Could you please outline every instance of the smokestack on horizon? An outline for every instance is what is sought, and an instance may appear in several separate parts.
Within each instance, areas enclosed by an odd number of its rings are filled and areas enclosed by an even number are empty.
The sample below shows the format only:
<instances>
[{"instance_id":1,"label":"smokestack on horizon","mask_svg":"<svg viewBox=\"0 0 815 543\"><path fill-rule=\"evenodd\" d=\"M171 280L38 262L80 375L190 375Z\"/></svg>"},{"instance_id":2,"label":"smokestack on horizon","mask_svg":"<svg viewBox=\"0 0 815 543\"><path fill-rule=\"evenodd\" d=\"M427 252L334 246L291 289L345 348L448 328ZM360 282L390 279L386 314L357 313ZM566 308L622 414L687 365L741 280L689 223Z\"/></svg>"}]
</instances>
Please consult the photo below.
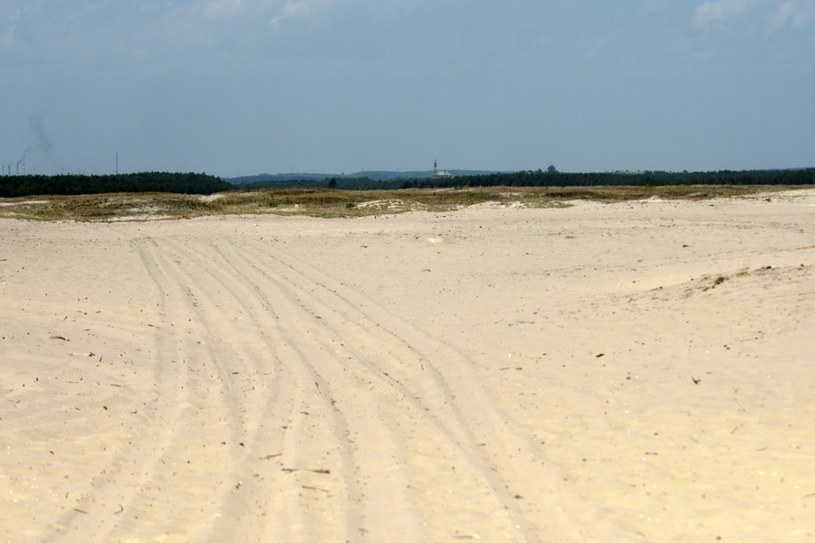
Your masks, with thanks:
<instances>
[{"instance_id":1,"label":"smokestack on horizon","mask_svg":"<svg viewBox=\"0 0 815 543\"><path fill-rule=\"evenodd\" d=\"M45 127L45 115L41 112L37 111L30 114L28 118L29 124L29 131L34 137L34 142L30 143L23 151L21 156L16 163L16 175L27 175L27 162L28 154L33 152L36 153L35 162L43 157L47 158L51 157L53 146L51 139ZM9 165L9 176L11 173L11 165Z\"/></svg>"},{"instance_id":2,"label":"smokestack on horizon","mask_svg":"<svg viewBox=\"0 0 815 543\"><path fill-rule=\"evenodd\" d=\"M23 167L23 171L25 171L25 163L28 153L32 150L32 146L28 146L23 152L20 158L16 163L16 174L20 176L20 166L22 163Z\"/></svg>"}]
</instances>

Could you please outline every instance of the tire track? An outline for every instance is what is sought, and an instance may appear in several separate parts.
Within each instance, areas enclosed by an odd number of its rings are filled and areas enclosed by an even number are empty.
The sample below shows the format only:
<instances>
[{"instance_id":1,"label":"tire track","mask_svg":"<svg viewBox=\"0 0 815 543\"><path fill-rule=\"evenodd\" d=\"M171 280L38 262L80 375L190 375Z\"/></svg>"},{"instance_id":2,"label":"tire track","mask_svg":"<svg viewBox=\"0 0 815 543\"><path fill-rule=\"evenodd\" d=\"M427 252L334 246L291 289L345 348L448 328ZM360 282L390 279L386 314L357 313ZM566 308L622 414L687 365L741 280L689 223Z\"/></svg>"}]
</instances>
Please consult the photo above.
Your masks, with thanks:
<instances>
[{"instance_id":1,"label":"tire track","mask_svg":"<svg viewBox=\"0 0 815 543\"><path fill-rule=\"evenodd\" d=\"M259 274L251 280L239 279L249 269L258 269L249 259L249 266L235 253L227 257L208 256L199 258L214 275L222 274L220 285L244 283L244 292L237 294L236 299L247 299L246 293L255 293L257 307L268 308L273 305L286 315L284 324L278 321L270 326L277 329L276 344L284 346L284 351L294 355L298 367L307 371L314 381L314 389L329 399L335 417L342 417L341 430L323 440L323 443L336 443L340 456L346 456L345 465L353 465L342 478L348 486L359 480L358 486L366 488L360 499L349 492L351 499L335 508L334 513L349 517L350 539L354 540L367 535L375 540L388 534L399 533L407 540L421 538L417 528L423 524L416 520L417 503L443 508L448 496L428 497L430 491L424 490L420 496L407 496L419 491L412 490L404 460L399 461L406 443L399 437L402 431L385 422L404 408L387 406L394 402L405 403L405 397L379 393L371 399L364 389L369 388L375 392L381 380L365 367L363 373L349 369L348 357L335 351L338 344L336 332L326 335L326 329L319 318L305 310L301 301L265 275ZM444 433L422 429L425 441L436 441L431 448L435 453L441 450L453 459L460 453L445 440L439 440L433 437ZM355 519L359 501L369 505L362 508L363 514L380 510L401 511L400 515L392 515L385 519L379 514L368 514L366 518ZM383 457L397 460L387 463L388 478L383 478L379 472ZM484 494L488 485L482 483L481 488L468 489L468 493ZM357 447L357 443L369 441L372 435L376 442L374 446ZM433 468L433 455L428 455L425 468ZM229 272L225 271L234 260L241 263ZM427 509L423 517L436 517ZM508 524L501 527L501 533L511 529ZM434 483L425 483L424 487L432 488ZM289 539L297 534L288 533Z\"/></svg>"},{"instance_id":2,"label":"tire track","mask_svg":"<svg viewBox=\"0 0 815 543\"><path fill-rule=\"evenodd\" d=\"M568 510L585 510L585 503L570 504L561 491L563 473L498 409L476 377L470 360L459 350L330 277L261 241L166 237L132 242L161 296L162 325L156 329L155 400L140 441L144 443L118 461L121 468L96 487L88 502L123 503L123 511L102 520L99 515L75 515L68 523L79 532L98 534L104 539L167 537L187 540L294 541L409 541L475 537L505 541L542 541L548 524L579 539L614 529L597 507L584 525L567 516Z\"/></svg>"},{"instance_id":3,"label":"tire track","mask_svg":"<svg viewBox=\"0 0 815 543\"><path fill-rule=\"evenodd\" d=\"M216 286L199 303L201 321L220 323L220 330L210 329L211 338L230 345L231 359L241 371L255 376L251 386L232 390L233 400L239 402L243 419L237 422L243 426L242 454L235 459L240 476L223 515L211 537L216 541L222 533L244 540L321 540L349 532L349 526L357 526L353 511L359 492L355 485L346 421L337 409L328 384L308 363L307 357L297 345L281 336L278 315L260 286L246 282L217 254L213 254L210 247L193 243L167 243L167 251L186 263L188 282ZM324 444L335 444L339 450L335 460L326 459ZM344 512L329 519L315 515L315 508ZM235 322L234 318L225 319L224 315L243 315L239 326L224 326L223 322ZM218 291L213 303L212 293ZM268 522L256 522L265 517Z\"/></svg>"},{"instance_id":4,"label":"tire track","mask_svg":"<svg viewBox=\"0 0 815 543\"><path fill-rule=\"evenodd\" d=\"M358 359L366 361L366 370L409 404L391 411L389 420L405 420L407 424L421 424L424 431L410 433L401 445L418 457L424 449L410 442L431 435L442 438L456 458L456 470L466 466L471 480L486 483L493 509L502 509L518 537L511 537L512 530L501 530L502 539L542 540L539 517L548 514L547 522L560 524L565 533L573 532L576 537L585 537L590 533L600 536L609 529L619 530L610 514L602 509L589 507L591 516L583 523L553 512L587 507L585 501L578 496L571 505L558 490L563 487L566 474L545 456L539 446L513 427L512 422L495 405L474 374L471 361L462 352L418 327L383 309L373 300L362 296L329 276L259 242L254 242L251 255L263 255L265 261L255 269L275 274L289 289L298 302L319 320L331 337L354 337L354 347L344 346ZM414 470L408 478L415 481L421 478ZM405 435L403 423L394 434Z\"/></svg>"},{"instance_id":5,"label":"tire track","mask_svg":"<svg viewBox=\"0 0 815 543\"><path fill-rule=\"evenodd\" d=\"M424 470L440 469L437 465L448 464L460 473L453 480L439 472L429 478L414 469L407 477L424 491L412 498L414 505L424 509L422 516L426 519L445 519L436 509L448 509L450 495L441 494L435 499L432 494L438 492L441 481L461 488L458 504L477 502L470 505L481 509L480 516L489 518L496 511L500 512L494 532L503 539L536 540L512 513L511 506L515 498L508 486L495 476L496 469L484 463L481 450L488 443L476 439L467 425L457 401L457 394L437 366L451 364L451 354L426 353L414 346L428 343L428 337L404 338L405 325L392 315L381 312L373 319L368 313L373 305L367 300L361 300L359 306L340 293L342 285L325 286L328 278L308 276L283 254L268 255L277 262L275 268L290 288L298 303L305 307L312 306L311 313L321 315L320 320L333 336L353 338L354 346L343 346L351 354L350 359L364 361L364 380L374 381L391 389L390 397L379 401L381 409L395 394L405 404L390 410L388 418L397 422L389 430L390 435L401 437L398 449L406 452L414 461L418 458ZM312 292L314 287L328 294L329 303L323 303L320 297ZM465 376L463 383L473 384L472 376ZM480 417L486 414L484 409L479 409ZM446 451L443 455L427 451ZM253 254L262 252L260 246ZM519 537L510 536L517 531Z\"/></svg>"}]
</instances>

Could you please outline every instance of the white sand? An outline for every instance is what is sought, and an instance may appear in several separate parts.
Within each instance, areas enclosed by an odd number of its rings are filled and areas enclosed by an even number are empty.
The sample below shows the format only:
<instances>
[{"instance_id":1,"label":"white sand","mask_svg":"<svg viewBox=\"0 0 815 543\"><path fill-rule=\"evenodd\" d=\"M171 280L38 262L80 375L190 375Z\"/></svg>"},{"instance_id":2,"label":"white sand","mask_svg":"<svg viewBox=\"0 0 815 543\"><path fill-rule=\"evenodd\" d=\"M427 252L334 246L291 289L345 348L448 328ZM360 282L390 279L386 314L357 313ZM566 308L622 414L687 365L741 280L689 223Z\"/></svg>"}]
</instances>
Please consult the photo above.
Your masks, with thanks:
<instances>
[{"instance_id":1,"label":"white sand","mask_svg":"<svg viewBox=\"0 0 815 543\"><path fill-rule=\"evenodd\" d=\"M815 190L756 198L690 202L580 203L568 209L506 209L483 206L446 214L414 213L350 220L266 217L227 217L174 221L92 224L0 220L0 541L509 541L665 541L798 542L815 538Z\"/></svg>"}]
</instances>

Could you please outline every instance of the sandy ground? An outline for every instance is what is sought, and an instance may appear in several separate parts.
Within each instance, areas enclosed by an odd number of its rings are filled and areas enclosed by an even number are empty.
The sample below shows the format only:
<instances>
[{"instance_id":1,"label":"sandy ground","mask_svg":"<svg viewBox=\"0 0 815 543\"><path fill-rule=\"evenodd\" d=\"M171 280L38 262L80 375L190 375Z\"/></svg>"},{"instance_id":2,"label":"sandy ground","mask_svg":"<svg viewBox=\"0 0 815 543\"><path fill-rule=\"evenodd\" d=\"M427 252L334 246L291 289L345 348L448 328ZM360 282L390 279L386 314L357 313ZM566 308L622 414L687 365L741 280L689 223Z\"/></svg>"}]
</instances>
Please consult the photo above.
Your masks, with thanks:
<instances>
[{"instance_id":1,"label":"sandy ground","mask_svg":"<svg viewBox=\"0 0 815 543\"><path fill-rule=\"evenodd\" d=\"M446 214L416 213L348 220L278 217L224 217L174 221L80 224L0 220L0 541L320 541L575 541L782 542L815 540L815 190L752 198L693 202L578 203L567 209L505 209L484 205Z\"/></svg>"}]
</instances>

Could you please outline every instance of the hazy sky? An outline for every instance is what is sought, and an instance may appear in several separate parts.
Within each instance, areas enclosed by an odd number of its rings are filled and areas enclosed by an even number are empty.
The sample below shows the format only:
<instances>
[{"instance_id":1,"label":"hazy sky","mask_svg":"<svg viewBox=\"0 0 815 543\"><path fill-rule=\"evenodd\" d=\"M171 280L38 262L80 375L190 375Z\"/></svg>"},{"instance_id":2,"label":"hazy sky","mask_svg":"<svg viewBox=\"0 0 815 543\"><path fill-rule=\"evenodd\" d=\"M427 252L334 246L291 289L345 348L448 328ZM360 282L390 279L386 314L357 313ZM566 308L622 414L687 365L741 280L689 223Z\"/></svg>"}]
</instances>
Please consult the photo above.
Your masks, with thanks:
<instances>
[{"instance_id":1,"label":"hazy sky","mask_svg":"<svg viewBox=\"0 0 815 543\"><path fill-rule=\"evenodd\" d=\"M815 0L504 0L0 0L0 163L6 171L24 157L28 173L113 173L117 151L121 172L152 170L205 172L223 176L289 171L346 172L368 169L429 169L436 157L441 167L510 170L545 168L552 163L561 171L599 171L623 169L709 170L815 166Z\"/></svg>"}]
</instances>

